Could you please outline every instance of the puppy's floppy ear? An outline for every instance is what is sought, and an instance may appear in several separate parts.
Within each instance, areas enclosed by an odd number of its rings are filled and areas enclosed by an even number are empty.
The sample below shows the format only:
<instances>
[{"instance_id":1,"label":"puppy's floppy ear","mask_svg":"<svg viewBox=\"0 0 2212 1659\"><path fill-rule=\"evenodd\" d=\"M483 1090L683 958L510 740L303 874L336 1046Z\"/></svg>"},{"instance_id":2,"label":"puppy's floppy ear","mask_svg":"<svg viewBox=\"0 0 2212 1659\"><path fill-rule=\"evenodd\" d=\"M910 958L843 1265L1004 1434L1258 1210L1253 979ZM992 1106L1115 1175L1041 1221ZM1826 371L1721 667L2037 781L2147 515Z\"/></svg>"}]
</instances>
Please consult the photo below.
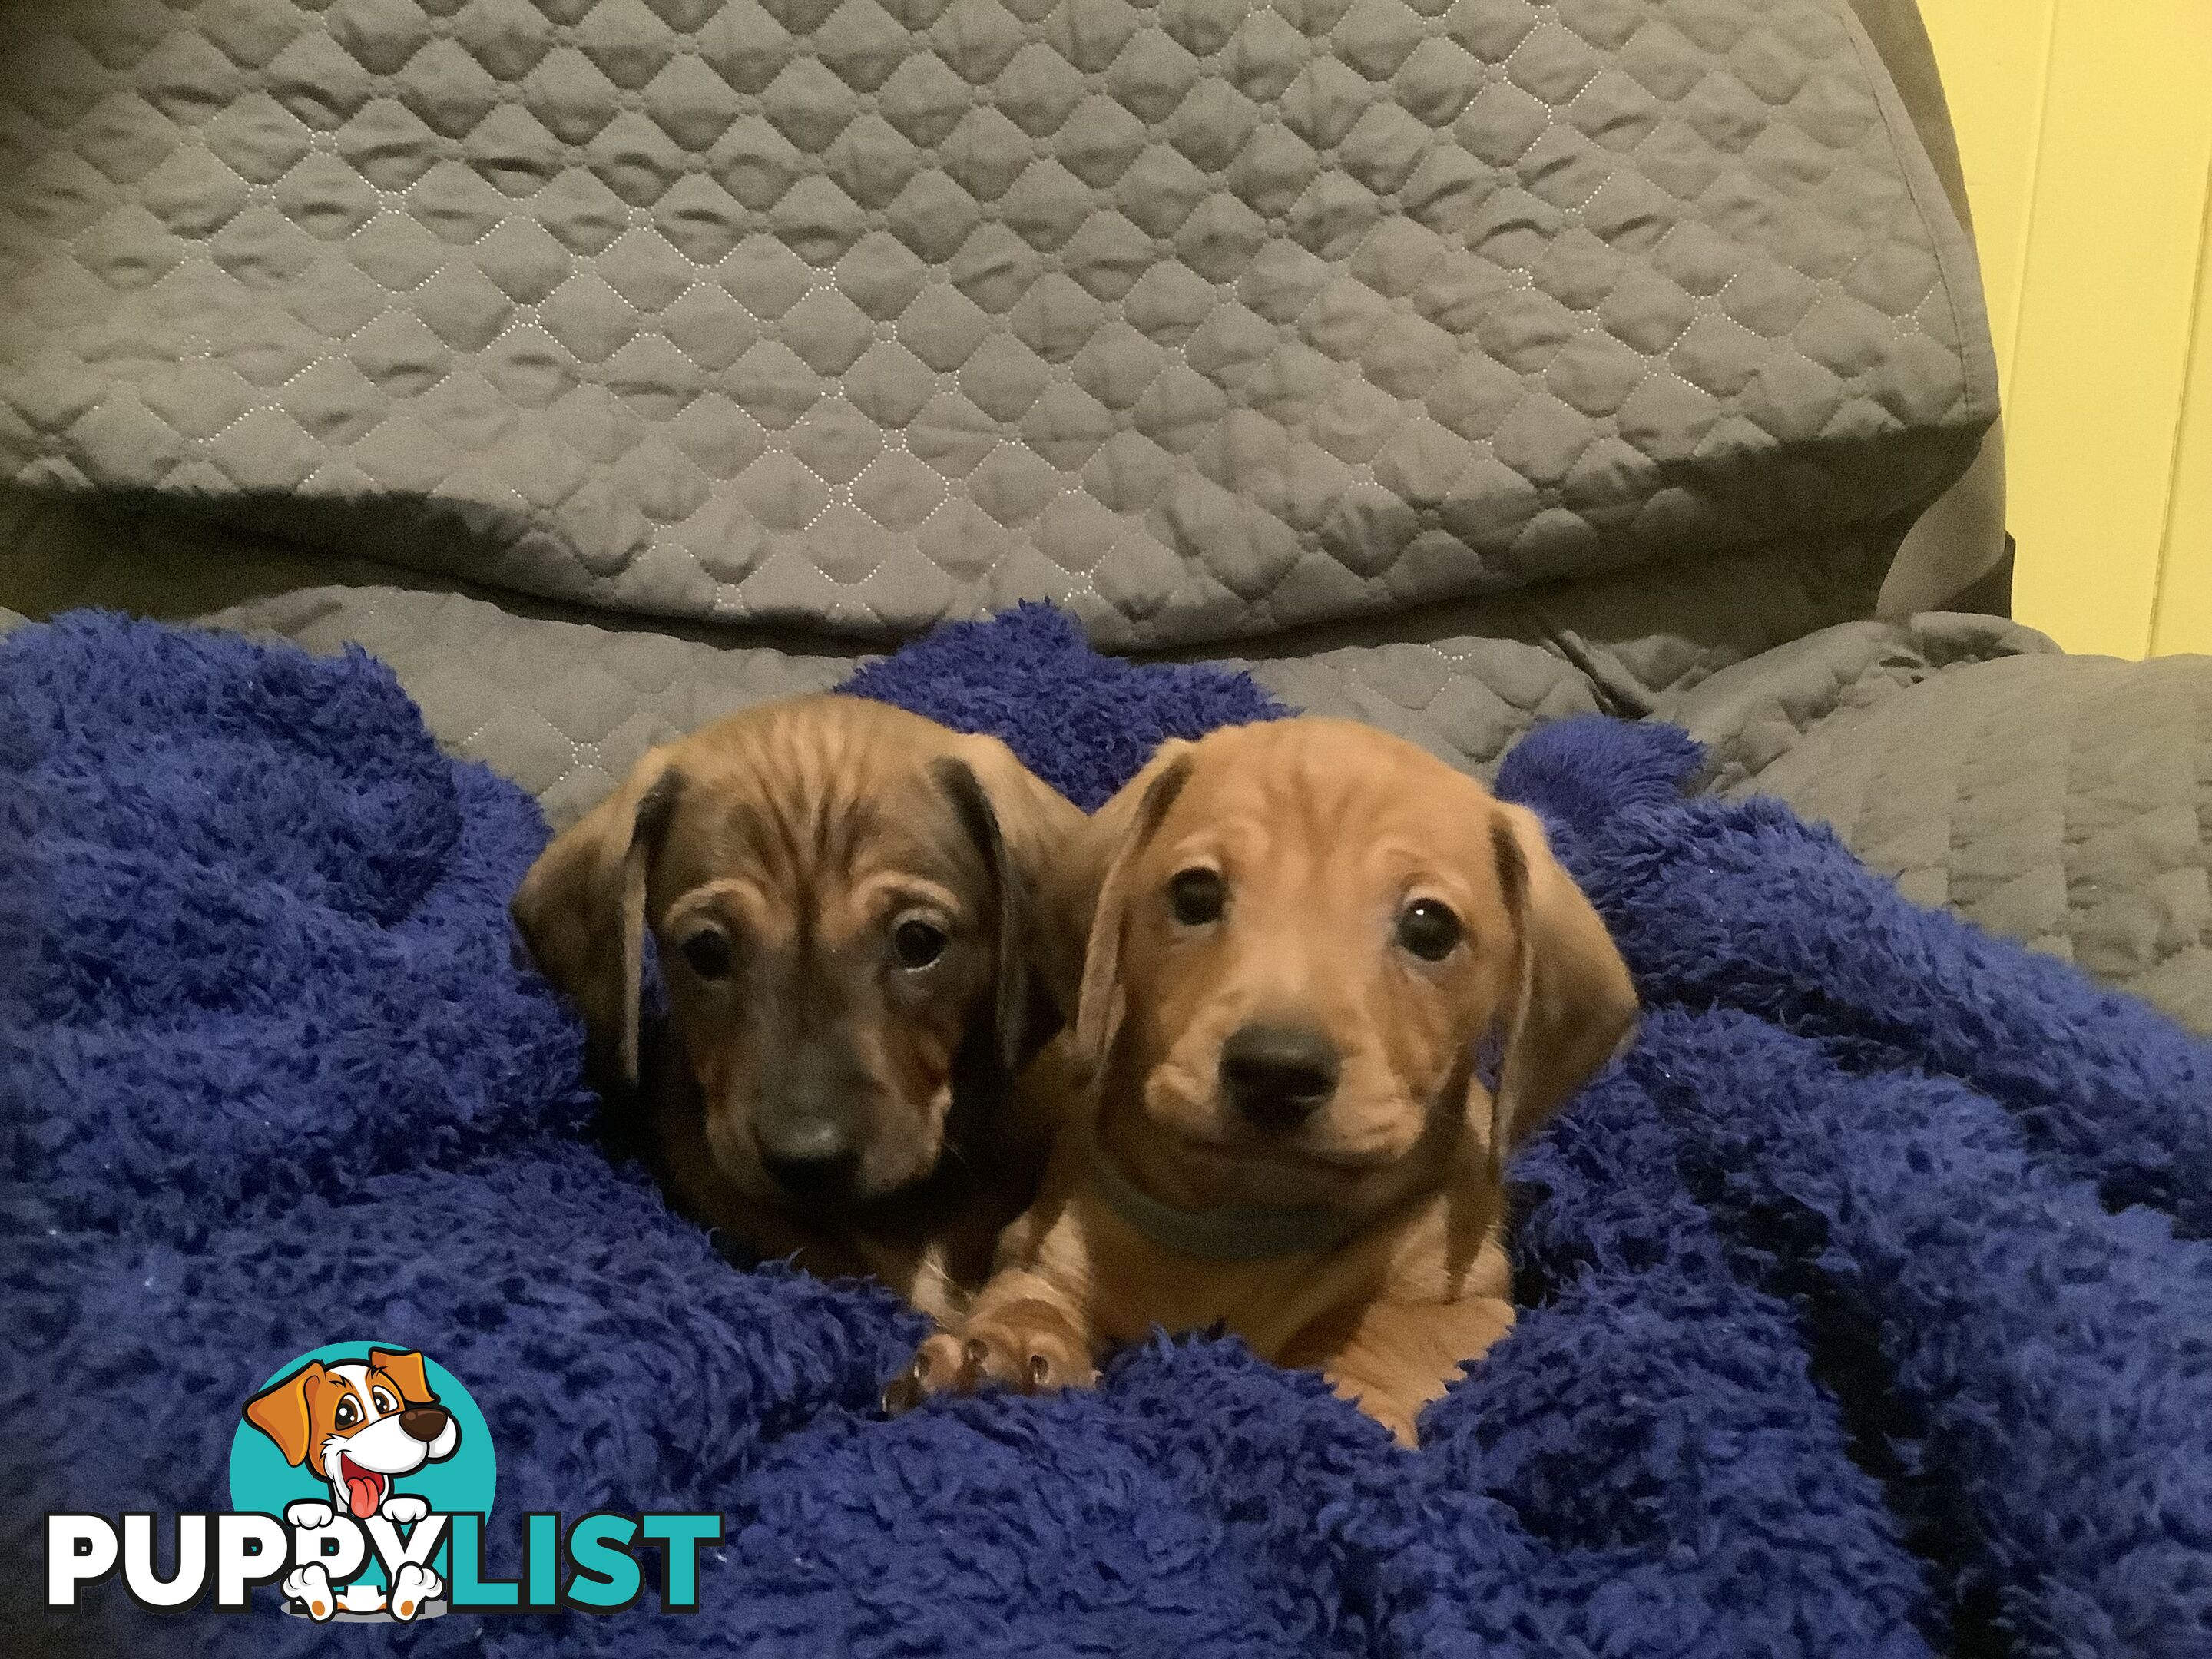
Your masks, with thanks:
<instances>
[{"instance_id":1,"label":"puppy's floppy ear","mask_svg":"<svg viewBox=\"0 0 2212 1659\"><path fill-rule=\"evenodd\" d=\"M417 1352L396 1352L370 1349L367 1361L371 1371L384 1371L398 1383L403 1401L412 1406L434 1403L438 1398L428 1382L422 1356Z\"/></svg>"},{"instance_id":2,"label":"puppy's floppy ear","mask_svg":"<svg viewBox=\"0 0 2212 1659\"><path fill-rule=\"evenodd\" d=\"M932 772L982 857L994 890L995 969L993 1013L995 1057L1008 1073L1018 1070L1048 1038L1073 998L1058 982L1073 975L1056 968L1037 898L1047 872L1085 819L1079 810L1029 771L1002 742L987 736L962 738L954 753L935 762Z\"/></svg>"},{"instance_id":3,"label":"puppy's floppy ear","mask_svg":"<svg viewBox=\"0 0 2212 1659\"><path fill-rule=\"evenodd\" d=\"M1078 1049L1094 1065L1103 1067L1127 1008L1121 969L1121 948L1138 859L1186 785L1192 768L1190 743L1173 738L1164 744L1142 769L1091 818L1054 896L1061 927L1085 939L1076 1030Z\"/></svg>"},{"instance_id":4,"label":"puppy's floppy ear","mask_svg":"<svg viewBox=\"0 0 2212 1659\"><path fill-rule=\"evenodd\" d=\"M1503 1020L1504 1047L1492 1133L1492 1158L1500 1163L1614 1054L1635 1024L1638 1002L1630 975L1598 914L1552 853L1540 820L1524 808L1500 804L1492 838L1506 902L1516 922L1516 983Z\"/></svg>"},{"instance_id":5,"label":"puppy's floppy ear","mask_svg":"<svg viewBox=\"0 0 2212 1659\"><path fill-rule=\"evenodd\" d=\"M311 1449L312 1420L308 1398L310 1389L320 1383L325 1371L320 1361L312 1361L249 1400L243 1409L244 1419L268 1436L291 1466L301 1466Z\"/></svg>"},{"instance_id":6,"label":"puppy's floppy ear","mask_svg":"<svg viewBox=\"0 0 2212 1659\"><path fill-rule=\"evenodd\" d=\"M511 914L543 973L577 1004L596 1051L615 1053L624 1080L636 1083L647 879L652 862L682 792L684 779L665 749L647 754L621 787L553 842L527 872L509 907Z\"/></svg>"}]
</instances>

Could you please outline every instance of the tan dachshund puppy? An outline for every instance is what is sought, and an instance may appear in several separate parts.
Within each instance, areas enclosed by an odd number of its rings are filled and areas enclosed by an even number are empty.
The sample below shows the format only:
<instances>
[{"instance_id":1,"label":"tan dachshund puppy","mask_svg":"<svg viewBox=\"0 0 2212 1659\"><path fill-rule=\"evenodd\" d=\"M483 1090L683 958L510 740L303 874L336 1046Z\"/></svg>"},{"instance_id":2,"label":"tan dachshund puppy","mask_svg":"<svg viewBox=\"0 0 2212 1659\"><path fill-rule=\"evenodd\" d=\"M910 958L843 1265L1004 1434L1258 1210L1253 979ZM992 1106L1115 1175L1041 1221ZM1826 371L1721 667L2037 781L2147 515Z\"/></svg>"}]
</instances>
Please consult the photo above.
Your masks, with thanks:
<instances>
[{"instance_id":1,"label":"tan dachshund puppy","mask_svg":"<svg viewBox=\"0 0 2212 1659\"><path fill-rule=\"evenodd\" d=\"M823 1275L873 1273L926 1313L945 1316L988 1272L996 1231L1029 1200L1052 1127L1030 1117L1012 1082L1072 1008L1080 942L1054 947L1031 895L1085 815L1025 769L1006 746L873 702L829 695L768 703L650 752L617 792L551 844L521 884L512 913L543 970L580 1006L603 1085L641 1085L644 1151L681 1206L767 1257L791 1255ZM640 1008L642 937L655 937L669 1007L667 1042L645 1042Z\"/></svg>"},{"instance_id":2,"label":"tan dachshund puppy","mask_svg":"<svg viewBox=\"0 0 2212 1659\"><path fill-rule=\"evenodd\" d=\"M1501 1160L1610 1057L1632 1025L1638 1005L1629 976L1598 915L1553 857L1539 820L1406 742L1351 721L1302 718L1221 731L1194 744L1170 744L1096 817L1060 870L1057 902L1080 920L1095 892L1074 1044L1091 1075L1086 1097L1056 1145L1036 1202L1001 1238L998 1269L959 1324L930 1339L886 1397L892 1405L993 1380L1025 1392L1091 1382L1101 1350L1160 1326L1188 1330L1224 1322L1270 1361L1322 1370L1335 1389L1412 1445L1418 1414L1513 1323ZM1494 1093L1479 1060L1496 1059Z\"/></svg>"}]
</instances>

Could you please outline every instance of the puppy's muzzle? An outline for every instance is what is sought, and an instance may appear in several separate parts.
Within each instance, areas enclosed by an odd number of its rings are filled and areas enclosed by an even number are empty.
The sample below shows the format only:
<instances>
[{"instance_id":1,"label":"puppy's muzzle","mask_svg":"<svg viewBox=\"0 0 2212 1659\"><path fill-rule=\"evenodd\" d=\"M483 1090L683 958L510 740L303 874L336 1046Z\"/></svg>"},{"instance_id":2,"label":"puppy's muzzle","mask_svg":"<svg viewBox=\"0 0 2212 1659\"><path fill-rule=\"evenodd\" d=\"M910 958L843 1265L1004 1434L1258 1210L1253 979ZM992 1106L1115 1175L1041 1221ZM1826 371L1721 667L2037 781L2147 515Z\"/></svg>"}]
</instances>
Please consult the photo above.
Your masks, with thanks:
<instances>
[{"instance_id":1,"label":"puppy's muzzle","mask_svg":"<svg viewBox=\"0 0 2212 1659\"><path fill-rule=\"evenodd\" d=\"M808 1118L787 1126L774 1138L763 1136L763 1164L765 1170L791 1197L810 1206L831 1204L851 1190L859 1170L859 1151L846 1128L825 1118Z\"/></svg>"},{"instance_id":2,"label":"puppy's muzzle","mask_svg":"<svg viewBox=\"0 0 2212 1659\"><path fill-rule=\"evenodd\" d=\"M426 1445L434 1443L446 1430L451 1420L449 1413L441 1406L432 1404L406 1407L399 1415L400 1427L408 1437Z\"/></svg>"},{"instance_id":3,"label":"puppy's muzzle","mask_svg":"<svg viewBox=\"0 0 2212 1659\"><path fill-rule=\"evenodd\" d=\"M1333 1097L1338 1084L1341 1063L1335 1047L1323 1033L1309 1026L1254 1022L1239 1028L1224 1042L1219 1064L1220 1086L1243 1119L1261 1129L1281 1131L1299 1127Z\"/></svg>"},{"instance_id":4,"label":"puppy's muzzle","mask_svg":"<svg viewBox=\"0 0 2212 1659\"><path fill-rule=\"evenodd\" d=\"M849 1197L858 1180L862 1151L856 1103L866 1083L856 1068L816 1044L801 1047L779 1078L769 1080L756 1127L763 1169L792 1199L809 1207L830 1206Z\"/></svg>"}]
</instances>

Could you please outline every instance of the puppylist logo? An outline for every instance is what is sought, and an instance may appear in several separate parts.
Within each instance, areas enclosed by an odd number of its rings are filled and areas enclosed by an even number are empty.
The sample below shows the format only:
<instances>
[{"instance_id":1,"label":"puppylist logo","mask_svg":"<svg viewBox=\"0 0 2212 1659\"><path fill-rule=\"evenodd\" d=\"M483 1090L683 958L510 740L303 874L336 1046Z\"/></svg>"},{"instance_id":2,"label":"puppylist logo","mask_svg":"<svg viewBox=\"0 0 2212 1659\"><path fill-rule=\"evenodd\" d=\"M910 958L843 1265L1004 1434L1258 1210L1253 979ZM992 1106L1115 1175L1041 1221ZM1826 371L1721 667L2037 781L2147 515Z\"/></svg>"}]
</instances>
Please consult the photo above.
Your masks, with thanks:
<instances>
[{"instance_id":1,"label":"puppylist logo","mask_svg":"<svg viewBox=\"0 0 2212 1659\"><path fill-rule=\"evenodd\" d=\"M321 1347L282 1367L243 1403L229 1460L230 1512L178 1514L170 1577L161 1577L153 1512L48 1515L46 1530L47 1605L64 1608L119 1571L125 1595L151 1611L182 1611L200 1604L211 1587L215 1609L246 1612L255 1587L277 1587L286 1612L319 1622L410 1622L453 1612L619 1612L636 1605L648 1586L639 1548L657 1553L659 1607L669 1613L697 1610L697 1553L723 1541L719 1513L590 1513L564 1526L559 1512L532 1512L525 1517L523 1559L514 1578L491 1574L484 1559L484 1528L496 1486L494 1455L486 1419L456 1377L417 1351L350 1342Z\"/></svg>"}]
</instances>

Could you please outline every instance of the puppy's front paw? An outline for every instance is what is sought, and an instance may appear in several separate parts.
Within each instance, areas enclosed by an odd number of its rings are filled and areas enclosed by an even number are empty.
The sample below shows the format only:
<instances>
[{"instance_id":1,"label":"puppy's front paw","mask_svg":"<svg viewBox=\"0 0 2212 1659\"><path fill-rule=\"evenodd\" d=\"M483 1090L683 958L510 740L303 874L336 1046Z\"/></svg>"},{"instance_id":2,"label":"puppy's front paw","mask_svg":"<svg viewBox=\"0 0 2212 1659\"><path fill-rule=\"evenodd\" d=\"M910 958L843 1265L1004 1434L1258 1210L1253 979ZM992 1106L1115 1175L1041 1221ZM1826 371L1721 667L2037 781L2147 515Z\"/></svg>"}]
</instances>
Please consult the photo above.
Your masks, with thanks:
<instances>
[{"instance_id":1,"label":"puppy's front paw","mask_svg":"<svg viewBox=\"0 0 2212 1659\"><path fill-rule=\"evenodd\" d=\"M310 1499L295 1501L286 1507L285 1515L286 1521L295 1529L314 1530L331 1527L334 1518L332 1509L327 1503Z\"/></svg>"},{"instance_id":2,"label":"puppy's front paw","mask_svg":"<svg viewBox=\"0 0 2212 1659\"><path fill-rule=\"evenodd\" d=\"M394 1494L386 1498L380 1508L380 1515L386 1520L398 1525L411 1525L422 1520L430 1512L426 1500L414 1496Z\"/></svg>"},{"instance_id":3,"label":"puppy's front paw","mask_svg":"<svg viewBox=\"0 0 2212 1659\"><path fill-rule=\"evenodd\" d=\"M402 1565L396 1572L388 1600L392 1616L402 1621L411 1620L425 1604L444 1592L442 1581L434 1571L412 1562Z\"/></svg>"},{"instance_id":4,"label":"puppy's front paw","mask_svg":"<svg viewBox=\"0 0 2212 1659\"><path fill-rule=\"evenodd\" d=\"M283 1593L300 1606L310 1618L319 1623L327 1621L336 1610L336 1602L325 1569L318 1563L293 1569L280 1583ZM302 1508L320 1507L310 1504L296 1504L288 1510L288 1518L291 1518L292 1511Z\"/></svg>"},{"instance_id":5,"label":"puppy's front paw","mask_svg":"<svg viewBox=\"0 0 2212 1659\"><path fill-rule=\"evenodd\" d=\"M912 1368L884 1391L884 1404L893 1413L905 1409L934 1394L968 1394L989 1382L1022 1394L1038 1394L1066 1388L1091 1386L1097 1380L1087 1343L1070 1316L1042 1300L1030 1299L969 1319L957 1333L938 1333L919 1347Z\"/></svg>"}]
</instances>

